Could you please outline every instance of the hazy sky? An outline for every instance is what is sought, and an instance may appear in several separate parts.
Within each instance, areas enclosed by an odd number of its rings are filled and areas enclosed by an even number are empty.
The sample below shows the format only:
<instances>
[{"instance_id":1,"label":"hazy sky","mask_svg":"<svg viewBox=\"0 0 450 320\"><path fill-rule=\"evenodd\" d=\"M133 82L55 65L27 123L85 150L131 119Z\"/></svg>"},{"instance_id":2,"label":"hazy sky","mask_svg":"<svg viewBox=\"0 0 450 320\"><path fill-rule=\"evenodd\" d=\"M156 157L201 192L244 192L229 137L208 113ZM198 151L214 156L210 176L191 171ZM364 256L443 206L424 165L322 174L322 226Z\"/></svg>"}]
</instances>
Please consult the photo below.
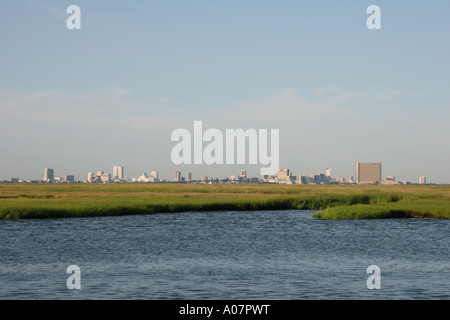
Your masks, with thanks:
<instances>
[{"instance_id":1,"label":"hazy sky","mask_svg":"<svg viewBox=\"0 0 450 320\"><path fill-rule=\"evenodd\" d=\"M419 176L426 176L429 182L450 183L450 36L450 1L365 1L359 0L333 1L196 0L132 1L32 1L2 0L0 16L0 178L42 179L45 167L54 168L56 177L72 173L78 179L87 179L87 172L102 170L111 173L114 165L124 165L126 178L156 169L162 178L173 179L173 171L192 172L194 177L227 177L247 168L249 176L258 176L260 165L175 166L171 161L171 133L179 127L193 131L193 120L202 120L204 128L280 129L280 167L292 169L293 173L324 173L327 167L331 168L333 177L354 175L356 162L382 162L383 175L418 182ZM368 30L366 8L373 3L381 7L381 30ZM68 30L66 7L76 3L81 9L81 30Z\"/></svg>"}]
</instances>

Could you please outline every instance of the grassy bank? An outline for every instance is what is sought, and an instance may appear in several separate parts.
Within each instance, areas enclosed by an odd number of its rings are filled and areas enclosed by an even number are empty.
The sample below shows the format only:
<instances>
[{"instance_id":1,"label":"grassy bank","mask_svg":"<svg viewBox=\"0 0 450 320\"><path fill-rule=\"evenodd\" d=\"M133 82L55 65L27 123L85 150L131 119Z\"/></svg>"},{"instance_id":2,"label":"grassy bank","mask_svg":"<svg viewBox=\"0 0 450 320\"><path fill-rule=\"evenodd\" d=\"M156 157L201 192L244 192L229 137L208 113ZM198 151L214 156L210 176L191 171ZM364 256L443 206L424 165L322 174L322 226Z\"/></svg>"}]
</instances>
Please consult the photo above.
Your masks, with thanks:
<instances>
[{"instance_id":1,"label":"grassy bank","mask_svg":"<svg viewBox=\"0 0 450 320\"><path fill-rule=\"evenodd\" d=\"M324 210L314 214L314 217L324 219L348 219L371 218L410 217L450 218L450 187L444 186L356 186L334 185L199 185L177 184L111 184L107 185L67 184L0 184L0 219L84 217L195 211L261 210L282 209Z\"/></svg>"},{"instance_id":2,"label":"grassy bank","mask_svg":"<svg viewBox=\"0 0 450 320\"><path fill-rule=\"evenodd\" d=\"M450 219L449 207L448 209L449 204L433 204L435 203L411 204L401 203L400 205L396 204L361 205L332 207L316 213L311 216L322 219L374 219L397 218L435 218Z\"/></svg>"}]
</instances>

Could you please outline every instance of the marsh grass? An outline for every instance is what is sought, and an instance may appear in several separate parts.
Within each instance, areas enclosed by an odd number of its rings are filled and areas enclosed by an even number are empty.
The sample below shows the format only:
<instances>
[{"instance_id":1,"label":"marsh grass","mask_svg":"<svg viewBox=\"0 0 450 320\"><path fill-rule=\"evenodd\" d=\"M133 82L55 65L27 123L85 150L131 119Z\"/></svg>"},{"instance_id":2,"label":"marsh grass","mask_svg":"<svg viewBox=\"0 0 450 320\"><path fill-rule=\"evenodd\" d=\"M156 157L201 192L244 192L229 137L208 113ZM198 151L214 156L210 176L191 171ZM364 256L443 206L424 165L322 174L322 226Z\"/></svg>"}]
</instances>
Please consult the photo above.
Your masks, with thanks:
<instances>
[{"instance_id":1,"label":"marsh grass","mask_svg":"<svg viewBox=\"0 0 450 320\"><path fill-rule=\"evenodd\" d=\"M312 216L323 219L350 219L404 217L421 217L450 218L450 205L449 201L450 187L442 186L357 186L335 185L204 185L172 184L97 184L93 185L83 184L0 184L0 219L32 219L76 217L110 216L119 215L163 213L193 211L234 211L299 209L308 210L324 210Z\"/></svg>"},{"instance_id":2,"label":"marsh grass","mask_svg":"<svg viewBox=\"0 0 450 320\"><path fill-rule=\"evenodd\" d=\"M431 218L450 219L450 204L448 198L425 195L421 198L414 194L413 200L407 197L401 201L388 203L381 203L369 205L340 206L336 207L329 207L322 211L313 214L311 217L323 219L372 219L395 218Z\"/></svg>"}]
</instances>

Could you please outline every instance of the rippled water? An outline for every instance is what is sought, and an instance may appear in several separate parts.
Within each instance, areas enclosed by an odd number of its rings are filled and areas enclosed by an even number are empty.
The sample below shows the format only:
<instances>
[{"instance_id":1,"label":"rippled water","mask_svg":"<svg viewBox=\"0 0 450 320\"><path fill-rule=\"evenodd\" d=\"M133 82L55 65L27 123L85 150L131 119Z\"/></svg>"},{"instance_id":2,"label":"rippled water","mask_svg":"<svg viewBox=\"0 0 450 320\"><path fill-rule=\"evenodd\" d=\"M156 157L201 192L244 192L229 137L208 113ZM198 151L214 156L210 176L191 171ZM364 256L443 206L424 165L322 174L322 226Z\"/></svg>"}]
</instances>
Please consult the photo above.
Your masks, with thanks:
<instances>
[{"instance_id":1,"label":"rippled water","mask_svg":"<svg viewBox=\"0 0 450 320\"><path fill-rule=\"evenodd\" d=\"M450 299L450 278L449 247L450 221L435 219L407 219L327 221L310 218L312 211L289 211L230 212L199 212L94 218L0 221L0 299L281 299L285 300L314 299ZM68 265L78 265L81 270L81 290L69 290L65 282L69 276L66 272ZM378 265L381 270L381 289L368 290L366 283L368 276L366 270L369 265Z\"/></svg>"}]
</instances>

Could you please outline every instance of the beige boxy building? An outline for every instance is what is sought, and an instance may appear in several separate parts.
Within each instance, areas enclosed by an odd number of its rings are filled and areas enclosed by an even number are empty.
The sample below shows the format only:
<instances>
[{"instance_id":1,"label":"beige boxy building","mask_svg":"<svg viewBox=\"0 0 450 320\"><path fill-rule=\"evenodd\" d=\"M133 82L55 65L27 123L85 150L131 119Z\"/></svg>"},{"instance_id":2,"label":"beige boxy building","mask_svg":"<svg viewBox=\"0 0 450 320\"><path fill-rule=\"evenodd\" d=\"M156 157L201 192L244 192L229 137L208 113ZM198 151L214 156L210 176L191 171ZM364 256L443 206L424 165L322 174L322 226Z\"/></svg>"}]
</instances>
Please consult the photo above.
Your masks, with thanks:
<instances>
[{"instance_id":1,"label":"beige boxy building","mask_svg":"<svg viewBox=\"0 0 450 320\"><path fill-rule=\"evenodd\" d=\"M379 181L381 181L381 163L363 163L357 162L356 165L356 179L358 183L373 183Z\"/></svg>"},{"instance_id":2,"label":"beige boxy building","mask_svg":"<svg viewBox=\"0 0 450 320\"><path fill-rule=\"evenodd\" d=\"M290 169L278 169L276 178L277 176L278 181L288 181L290 176Z\"/></svg>"}]
</instances>

